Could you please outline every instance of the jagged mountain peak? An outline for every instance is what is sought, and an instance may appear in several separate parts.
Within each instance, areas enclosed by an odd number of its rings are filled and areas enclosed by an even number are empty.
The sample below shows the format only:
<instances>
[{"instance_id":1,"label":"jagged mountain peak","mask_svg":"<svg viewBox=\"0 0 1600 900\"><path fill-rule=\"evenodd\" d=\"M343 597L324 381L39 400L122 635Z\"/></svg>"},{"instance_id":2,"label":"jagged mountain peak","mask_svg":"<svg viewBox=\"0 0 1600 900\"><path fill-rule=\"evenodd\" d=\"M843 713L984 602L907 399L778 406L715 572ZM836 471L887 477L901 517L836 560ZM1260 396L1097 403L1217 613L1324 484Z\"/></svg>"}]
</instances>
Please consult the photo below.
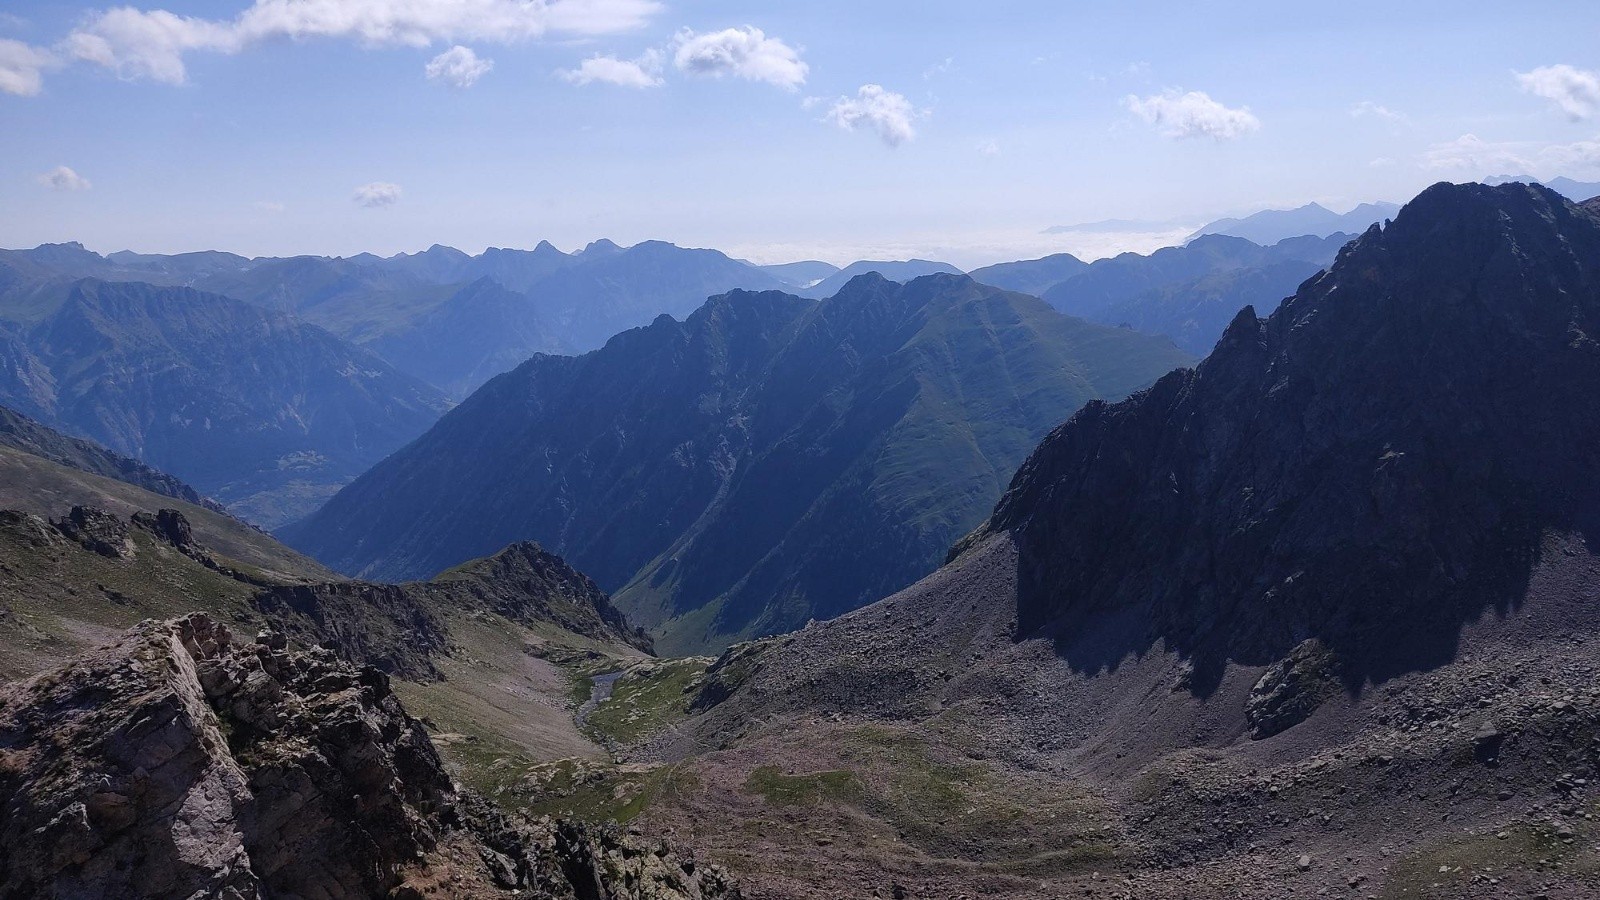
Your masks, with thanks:
<instances>
[{"instance_id":1,"label":"jagged mountain peak","mask_svg":"<svg viewBox=\"0 0 1600 900\"><path fill-rule=\"evenodd\" d=\"M1195 658L1200 687L1230 659L1262 664L1313 636L1350 656L1346 676L1358 681L1450 660L1461 625L1487 608L1506 610L1521 602L1543 533L1591 530L1600 502L1600 417L1590 400L1600 386L1600 220L1540 186L1438 185L1422 193L1385 228L1374 227L1342 251L1336 263L1265 319L1241 310L1210 357L1120 404L1092 403L1046 439L1019 471L987 529L1013 533L1019 547L1021 631L1069 635L1077 623L1118 610L1136 611L1144 623L1112 646L1066 645L1074 664L1095 669L1162 639Z\"/></svg>"},{"instance_id":2,"label":"jagged mountain peak","mask_svg":"<svg viewBox=\"0 0 1600 900\"><path fill-rule=\"evenodd\" d=\"M602 238L591 242L574 255L598 255L619 252L625 249L610 239Z\"/></svg>"}]
</instances>

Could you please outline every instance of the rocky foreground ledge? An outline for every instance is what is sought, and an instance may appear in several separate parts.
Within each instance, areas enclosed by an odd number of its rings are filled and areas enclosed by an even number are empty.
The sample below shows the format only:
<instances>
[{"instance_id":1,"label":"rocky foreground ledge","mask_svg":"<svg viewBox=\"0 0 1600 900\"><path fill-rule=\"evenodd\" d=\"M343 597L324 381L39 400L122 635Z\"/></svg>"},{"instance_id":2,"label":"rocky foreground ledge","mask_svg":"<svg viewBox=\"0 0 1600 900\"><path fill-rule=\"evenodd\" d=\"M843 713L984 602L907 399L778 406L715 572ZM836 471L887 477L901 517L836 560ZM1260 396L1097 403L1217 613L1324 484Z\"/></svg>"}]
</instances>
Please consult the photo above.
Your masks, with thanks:
<instances>
[{"instance_id":1,"label":"rocky foreground ledge","mask_svg":"<svg viewBox=\"0 0 1600 900\"><path fill-rule=\"evenodd\" d=\"M200 614L169 621L141 623L116 642L50 672L0 688L0 897L520 897L625 900L737 900L739 890L721 870L615 829L508 817L483 799L455 787L423 728L405 713L381 671L344 664L328 650L293 651L279 634L263 634L252 643L237 641L224 625Z\"/></svg>"}]
</instances>

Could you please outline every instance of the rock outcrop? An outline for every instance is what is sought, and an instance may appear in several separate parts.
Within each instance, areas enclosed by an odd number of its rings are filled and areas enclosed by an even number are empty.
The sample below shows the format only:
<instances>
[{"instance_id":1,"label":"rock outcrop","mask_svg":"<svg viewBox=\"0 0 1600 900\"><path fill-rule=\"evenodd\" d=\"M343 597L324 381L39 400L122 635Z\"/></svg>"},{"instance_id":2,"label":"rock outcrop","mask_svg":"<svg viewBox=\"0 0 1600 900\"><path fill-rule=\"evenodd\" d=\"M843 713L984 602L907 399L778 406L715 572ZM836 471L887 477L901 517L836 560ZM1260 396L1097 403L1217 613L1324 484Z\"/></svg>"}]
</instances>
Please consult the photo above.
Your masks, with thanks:
<instances>
[{"instance_id":1,"label":"rock outcrop","mask_svg":"<svg viewBox=\"0 0 1600 900\"><path fill-rule=\"evenodd\" d=\"M524 626L551 625L585 638L651 652L650 636L628 622L593 581L560 558L529 542L515 544L495 555L466 563L432 581L390 584L355 581L284 583L219 557L197 539L186 515L174 509L135 513L127 520L97 507L73 506L66 516L50 520L47 527L87 550L113 560L129 561L140 552L136 532L171 557L176 554L244 586L256 613L282 631L298 646L318 646L355 665L372 665L390 675L423 681L439 678L436 660L452 651L449 619L455 615L495 615ZM177 610L194 608L188 602Z\"/></svg>"},{"instance_id":2,"label":"rock outcrop","mask_svg":"<svg viewBox=\"0 0 1600 900\"><path fill-rule=\"evenodd\" d=\"M264 632L253 643L237 641L224 626L198 613L178 620L142 623L120 641L51 672L0 690L0 897L319 897L526 896L560 898L681 898L691 900L738 897L737 887L720 871L625 834L559 822L514 820L454 786L420 724L406 715L381 671L344 664L329 650L291 651L282 635Z\"/></svg>"}]
</instances>

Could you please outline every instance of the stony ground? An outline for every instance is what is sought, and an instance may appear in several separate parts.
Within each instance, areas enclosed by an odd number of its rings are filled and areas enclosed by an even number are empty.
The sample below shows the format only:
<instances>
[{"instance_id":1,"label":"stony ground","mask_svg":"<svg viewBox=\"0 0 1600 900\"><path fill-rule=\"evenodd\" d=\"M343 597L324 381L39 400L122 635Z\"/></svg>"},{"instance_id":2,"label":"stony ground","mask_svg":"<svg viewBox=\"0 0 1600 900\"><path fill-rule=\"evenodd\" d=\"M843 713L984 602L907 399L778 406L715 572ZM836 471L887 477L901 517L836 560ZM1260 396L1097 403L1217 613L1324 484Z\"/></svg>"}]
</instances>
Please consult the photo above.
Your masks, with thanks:
<instances>
[{"instance_id":1,"label":"stony ground","mask_svg":"<svg viewBox=\"0 0 1600 900\"><path fill-rule=\"evenodd\" d=\"M1592 793L1600 761L1600 604L1587 585L1600 584L1600 564L1578 537L1550 537L1527 602L1502 614L1492 611L1462 629L1455 663L1352 687L1337 683L1337 660L1305 651L1279 665L1231 666L1213 693L1195 696L1186 660L1161 648L1087 672L1068 666L1050 640L1012 641L1004 603L1013 558L1003 538L908 592L836 621L731 653L687 689L689 703L721 700L624 751L632 770L586 773L591 792L629 794L639 778L668 782L625 810L638 827L688 843L738 874L752 897L1099 897L1572 898L1600 896L1600 811Z\"/></svg>"}]
</instances>

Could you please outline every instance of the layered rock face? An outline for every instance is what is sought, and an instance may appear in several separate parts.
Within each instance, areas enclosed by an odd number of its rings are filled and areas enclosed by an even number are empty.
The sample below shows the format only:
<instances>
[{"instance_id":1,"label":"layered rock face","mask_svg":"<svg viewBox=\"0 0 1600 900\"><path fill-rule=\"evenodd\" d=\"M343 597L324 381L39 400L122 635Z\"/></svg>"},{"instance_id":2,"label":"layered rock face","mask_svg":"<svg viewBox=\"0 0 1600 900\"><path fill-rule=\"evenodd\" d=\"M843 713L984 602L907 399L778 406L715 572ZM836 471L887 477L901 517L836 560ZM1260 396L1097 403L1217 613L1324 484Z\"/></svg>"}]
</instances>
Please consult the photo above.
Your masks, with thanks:
<instances>
[{"instance_id":1,"label":"layered rock face","mask_svg":"<svg viewBox=\"0 0 1600 900\"><path fill-rule=\"evenodd\" d=\"M723 873L630 837L564 823L513 821L473 796L456 790L421 726L403 711L382 672L341 663L329 650L289 651L280 635L264 634L253 643L239 641L217 622L199 614L171 621L142 623L119 642L52 672L0 690L0 897L318 897L525 896L571 898L733 898L739 892Z\"/></svg>"}]
</instances>

